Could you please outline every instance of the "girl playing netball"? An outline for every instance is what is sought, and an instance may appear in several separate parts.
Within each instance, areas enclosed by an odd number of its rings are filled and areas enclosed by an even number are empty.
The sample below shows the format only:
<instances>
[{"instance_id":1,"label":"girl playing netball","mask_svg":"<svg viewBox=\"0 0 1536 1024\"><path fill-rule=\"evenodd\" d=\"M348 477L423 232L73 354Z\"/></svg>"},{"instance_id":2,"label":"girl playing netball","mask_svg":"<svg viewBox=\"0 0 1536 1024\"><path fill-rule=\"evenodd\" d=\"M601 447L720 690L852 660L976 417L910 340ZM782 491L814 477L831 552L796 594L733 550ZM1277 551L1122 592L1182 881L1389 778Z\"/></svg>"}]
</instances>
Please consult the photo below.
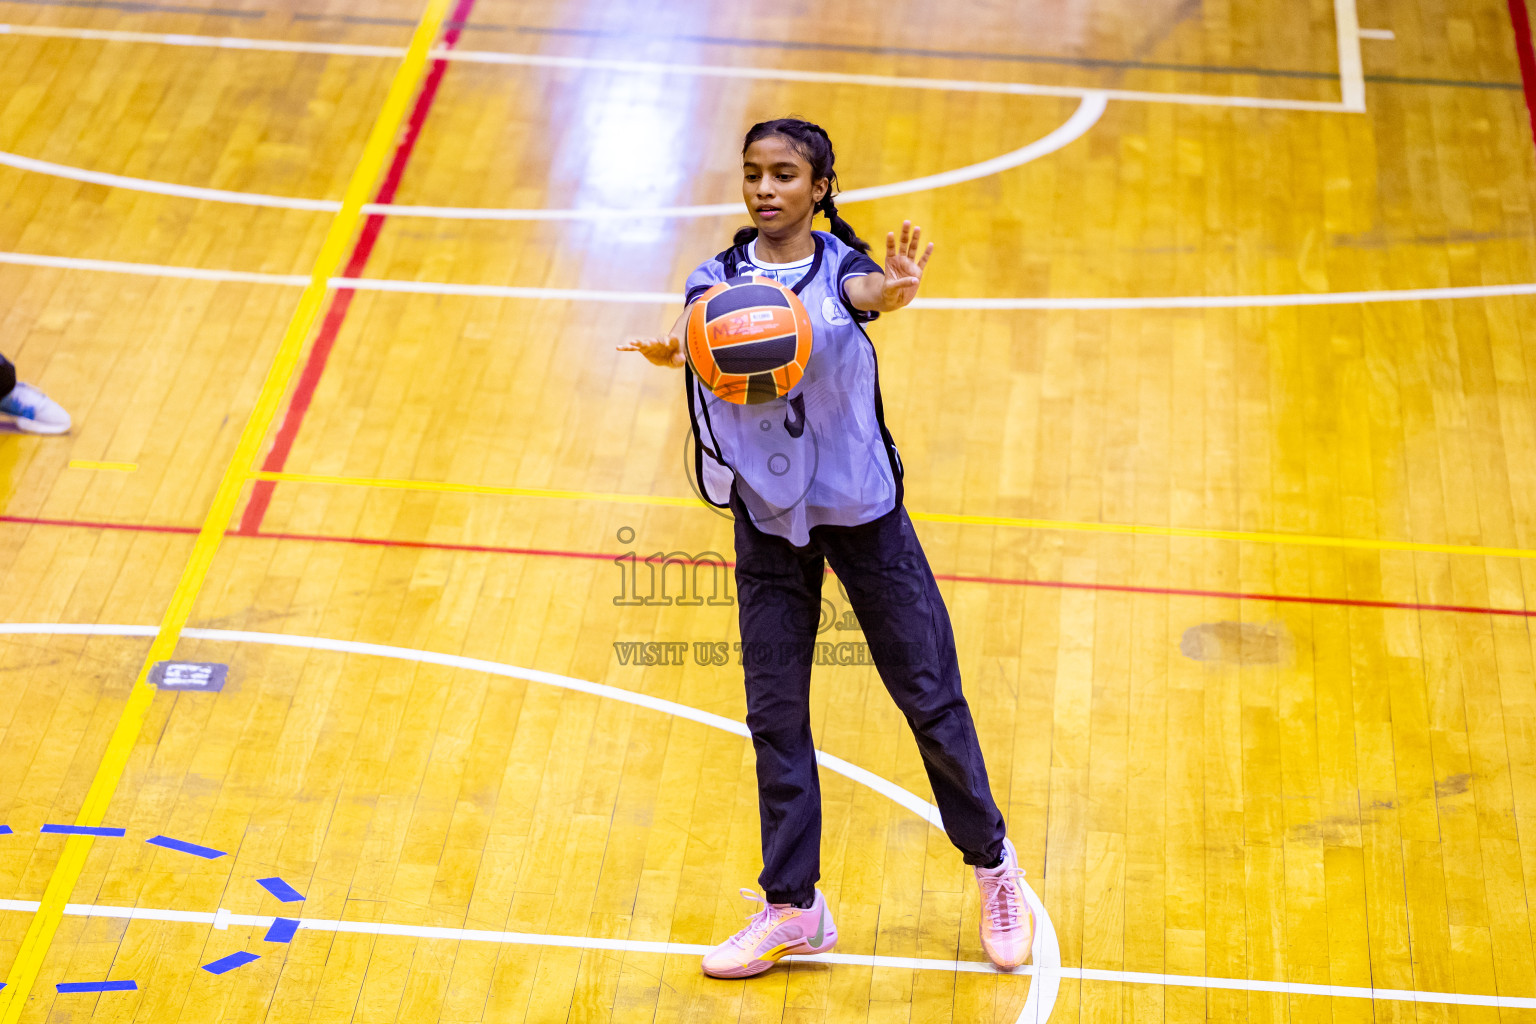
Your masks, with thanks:
<instances>
[{"instance_id":1,"label":"girl playing netball","mask_svg":"<svg viewBox=\"0 0 1536 1024\"><path fill-rule=\"evenodd\" d=\"M764 898L742 891L764 905L742 930L704 956L702 969L712 976L738 978L762 973L784 956L831 950L838 936L818 882L822 806L810 723L809 690L825 568L829 563L846 590L882 679L915 735L947 833L975 873L981 890L981 939L988 955L1001 968L1012 969L1028 959L1034 930L1017 858L994 800L961 681L948 613L903 504L901 460L884 422L873 346L860 325L912 302L933 247L920 250L920 227L888 235L884 270L867 255L868 247L836 213L834 149L822 128L798 119L779 119L752 126L743 149L743 197L754 226L738 231L732 247L700 265L686 281L686 305L716 284L744 274L770 277L799 294L814 328L814 347L799 388L790 398L749 405L720 400L687 371L686 384L700 488L711 502L734 511L737 583L748 723L755 747L760 803ZM686 368L682 340L687 308L667 337L631 340L620 351L637 351L657 365ZM828 216L831 234L811 230L815 213Z\"/></svg>"}]
</instances>

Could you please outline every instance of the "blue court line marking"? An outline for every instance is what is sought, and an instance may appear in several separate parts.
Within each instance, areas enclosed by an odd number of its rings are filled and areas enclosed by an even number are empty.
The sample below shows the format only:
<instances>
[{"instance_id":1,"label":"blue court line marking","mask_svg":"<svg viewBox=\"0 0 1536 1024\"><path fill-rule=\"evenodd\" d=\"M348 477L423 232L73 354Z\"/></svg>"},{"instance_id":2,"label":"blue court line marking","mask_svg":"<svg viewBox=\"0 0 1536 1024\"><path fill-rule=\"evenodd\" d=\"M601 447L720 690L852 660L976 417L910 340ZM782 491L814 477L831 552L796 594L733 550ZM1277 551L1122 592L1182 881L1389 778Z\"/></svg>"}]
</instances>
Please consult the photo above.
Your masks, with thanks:
<instances>
[{"instance_id":1,"label":"blue court line marking","mask_svg":"<svg viewBox=\"0 0 1536 1024\"><path fill-rule=\"evenodd\" d=\"M286 943L291 942L300 924L299 920L277 917L265 935L265 941L276 943Z\"/></svg>"},{"instance_id":2,"label":"blue court line marking","mask_svg":"<svg viewBox=\"0 0 1536 1024\"><path fill-rule=\"evenodd\" d=\"M260 959L259 955L244 951L240 951L201 966L203 970L216 975L220 975Z\"/></svg>"},{"instance_id":3,"label":"blue court line marking","mask_svg":"<svg viewBox=\"0 0 1536 1024\"><path fill-rule=\"evenodd\" d=\"M146 840L146 843L208 859L215 859L226 856L226 852L211 848L161 835Z\"/></svg>"},{"instance_id":4,"label":"blue court line marking","mask_svg":"<svg viewBox=\"0 0 1536 1024\"><path fill-rule=\"evenodd\" d=\"M116 828L53 824L44 824L41 828L41 833L50 834L78 835L102 837L123 837L126 833L126 828Z\"/></svg>"},{"instance_id":5,"label":"blue court line marking","mask_svg":"<svg viewBox=\"0 0 1536 1024\"><path fill-rule=\"evenodd\" d=\"M286 902L303 901L305 897L279 877L259 879L257 883L279 900Z\"/></svg>"},{"instance_id":6,"label":"blue court line marking","mask_svg":"<svg viewBox=\"0 0 1536 1024\"><path fill-rule=\"evenodd\" d=\"M137 982L130 980L120 980L118 981L106 981L63 983L58 983L56 987L59 993L73 993L119 991L137 991Z\"/></svg>"},{"instance_id":7,"label":"blue court line marking","mask_svg":"<svg viewBox=\"0 0 1536 1024\"><path fill-rule=\"evenodd\" d=\"M13 834L13 829L7 825L0 825L0 835L4 835Z\"/></svg>"}]
</instances>

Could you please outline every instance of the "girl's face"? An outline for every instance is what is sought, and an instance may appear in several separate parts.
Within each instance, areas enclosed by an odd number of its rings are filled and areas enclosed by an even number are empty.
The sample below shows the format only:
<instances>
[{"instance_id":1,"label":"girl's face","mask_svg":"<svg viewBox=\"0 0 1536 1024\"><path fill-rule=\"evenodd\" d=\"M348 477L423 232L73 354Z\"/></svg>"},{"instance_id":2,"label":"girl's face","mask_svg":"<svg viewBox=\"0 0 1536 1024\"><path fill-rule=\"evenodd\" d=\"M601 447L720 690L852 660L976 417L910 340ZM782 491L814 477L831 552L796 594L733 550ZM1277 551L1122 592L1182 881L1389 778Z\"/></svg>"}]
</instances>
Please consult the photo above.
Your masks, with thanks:
<instances>
[{"instance_id":1,"label":"girl's face","mask_svg":"<svg viewBox=\"0 0 1536 1024\"><path fill-rule=\"evenodd\" d=\"M746 148L743 158L743 197L755 227L770 238L789 238L800 232L808 232L815 206L826 194L830 182L825 178L813 180L811 166L788 138L778 135L768 135L753 142Z\"/></svg>"}]
</instances>

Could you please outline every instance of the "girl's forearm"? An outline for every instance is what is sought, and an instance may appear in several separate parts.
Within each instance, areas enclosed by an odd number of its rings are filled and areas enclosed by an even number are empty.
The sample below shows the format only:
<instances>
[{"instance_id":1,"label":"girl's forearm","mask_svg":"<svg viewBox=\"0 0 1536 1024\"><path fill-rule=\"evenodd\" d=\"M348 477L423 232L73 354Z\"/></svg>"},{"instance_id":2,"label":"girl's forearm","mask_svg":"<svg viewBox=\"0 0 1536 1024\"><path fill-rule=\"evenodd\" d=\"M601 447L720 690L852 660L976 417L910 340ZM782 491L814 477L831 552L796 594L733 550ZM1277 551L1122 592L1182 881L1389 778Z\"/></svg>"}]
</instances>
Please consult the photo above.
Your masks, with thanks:
<instances>
[{"instance_id":1,"label":"girl's forearm","mask_svg":"<svg viewBox=\"0 0 1536 1024\"><path fill-rule=\"evenodd\" d=\"M899 302L893 304L885 302L884 274L871 273L849 280L845 287L849 302L857 309L866 312L889 313L904 307L905 303Z\"/></svg>"},{"instance_id":2,"label":"girl's forearm","mask_svg":"<svg viewBox=\"0 0 1536 1024\"><path fill-rule=\"evenodd\" d=\"M678 342L678 350L673 357L672 364L673 368L680 368L686 365L686 325L692 305L691 303L686 305L669 332L668 336Z\"/></svg>"},{"instance_id":3,"label":"girl's forearm","mask_svg":"<svg viewBox=\"0 0 1536 1024\"><path fill-rule=\"evenodd\" d=\"M686 305L674 324L668 333L669 337L678 339L680 343L685 344L686 340L685 330L687 321L692 305L691 303Z\"/></svg>"}]
</instances>

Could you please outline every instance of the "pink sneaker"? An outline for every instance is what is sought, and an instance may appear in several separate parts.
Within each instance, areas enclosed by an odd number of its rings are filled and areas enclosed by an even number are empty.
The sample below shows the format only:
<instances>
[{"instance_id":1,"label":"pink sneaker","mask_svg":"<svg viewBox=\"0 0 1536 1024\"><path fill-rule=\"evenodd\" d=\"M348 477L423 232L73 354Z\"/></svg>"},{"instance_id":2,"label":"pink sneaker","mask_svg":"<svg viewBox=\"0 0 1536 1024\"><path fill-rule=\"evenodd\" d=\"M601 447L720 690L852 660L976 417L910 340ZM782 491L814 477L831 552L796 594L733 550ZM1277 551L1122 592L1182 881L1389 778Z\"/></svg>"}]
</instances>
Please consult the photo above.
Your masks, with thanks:
<instances>
[{"instance_id":1,"label":"pink sneaker","mask_svg":"<svg viewBox=\"0 0 1536 1024\"><path fill-rule=\"evenodd\" d=\"M981 894L980 937L986 953L998 968L1011 971L1030 959L1034 928L1033 913L1023 895L1024 871L1018 867L1016 852L1011 842L1005 838L1002 863L994 869L976 867L975 872Z\"/></svg>"},{"instance_id":2,"label":"pink sneaker","mask_svg":"<svg viewBox=\"0 0 1536 1024\"><path fill-rule=\"evenodd\" d=\"M836 929L822 893L818 889L811 909L801 909L789 904L769 904L750 889L741 889L742 896L764 905L763 909L749 917L747 926L704 956L702 966L704 973L717 978L744 978L759 974L769 969L783 956L795 954L815 954L829 951L837 941Z\"/></svg>"}]
</instances>

